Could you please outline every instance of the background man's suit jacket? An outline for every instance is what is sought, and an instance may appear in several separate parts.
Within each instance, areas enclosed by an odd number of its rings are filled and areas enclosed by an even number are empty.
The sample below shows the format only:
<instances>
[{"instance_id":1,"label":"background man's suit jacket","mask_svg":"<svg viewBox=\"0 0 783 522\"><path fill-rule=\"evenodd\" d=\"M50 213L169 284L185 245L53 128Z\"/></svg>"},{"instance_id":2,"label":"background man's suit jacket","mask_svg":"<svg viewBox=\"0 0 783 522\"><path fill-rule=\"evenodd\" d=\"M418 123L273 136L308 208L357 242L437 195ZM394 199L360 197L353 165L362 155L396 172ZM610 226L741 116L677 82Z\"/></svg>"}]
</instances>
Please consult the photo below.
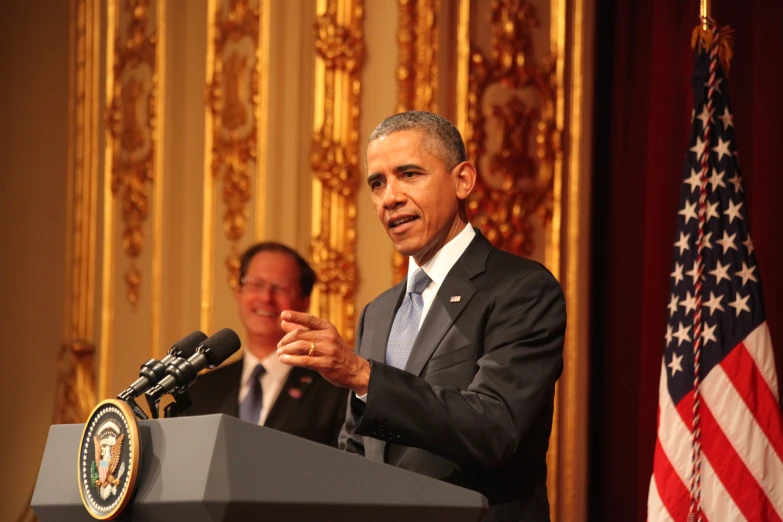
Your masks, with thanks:
<instances>
[{"instance_id":1,"label":"background man's suit jacket","mask_svg":"<svg viewBox=\"0 0 783 522\"><path fill-rule=\"evenodd\" d=\"M496 250L479 232L446 277L422 325L404 371L385 365L385 353L392 322L406 292L405 281L384 293L366 307L360 319L356 348L358 355L370 359L372 367L366 404L352 395L340 443L347 451L479 491L487 497L491 508L484 521L549 521L549 511L546 488L546 453L551 430L555 382L562 372L562 351L566 320L564 298L560 285L548 271L538 263Z\"/></svg>"},{"instance_id":2,"label":"background man's suit jacket","mask_svg":"<svg viewBox=\"0 0 783 522\"><path fill-rule=\"evenodd\" d=\"M336 447L338 436L344 422L348 391L334 386L312 370L294 367L290 372L277 398L265 420L264 426ZM186 411L185 415L199 415L221 413L238 418L238 400L243 363L241 360L200 376L189 391L193 406Z\"/></svg>"}]
</instances>

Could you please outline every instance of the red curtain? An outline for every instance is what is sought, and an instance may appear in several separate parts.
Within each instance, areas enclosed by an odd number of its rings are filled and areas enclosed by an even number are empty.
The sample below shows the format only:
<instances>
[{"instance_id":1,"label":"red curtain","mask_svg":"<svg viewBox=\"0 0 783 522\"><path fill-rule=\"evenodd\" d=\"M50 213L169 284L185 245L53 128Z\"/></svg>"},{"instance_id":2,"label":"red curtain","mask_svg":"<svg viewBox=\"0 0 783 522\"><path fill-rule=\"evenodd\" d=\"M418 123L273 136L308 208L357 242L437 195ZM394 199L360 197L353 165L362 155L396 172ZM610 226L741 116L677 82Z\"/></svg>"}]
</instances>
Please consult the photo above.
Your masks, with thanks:
<instances>
[{"instance_id":1,"label":"red curtain","mask_svg":"<svg viewBox=\"0 0 783 522\"><path fill-rule=\"evenodd\" d=\"M688 143L691 109L690 77L693 71L693 54L690 48L691 32L698 20L699 0L600 0L597 6L594 195L591 402L589 520L644 520L656 431L657 398L681 174ZM783 270L783 218L779 213L783 184L783 148L778 145L783 117L783 41L781 34L783 3L776 0L712 0L712 15L719 24L735 28L735 51L729 78L740 161L746 193L747 214L756 251L770 330L776 351L777 375L783 381Z\"/></svg>"}]
</instances>

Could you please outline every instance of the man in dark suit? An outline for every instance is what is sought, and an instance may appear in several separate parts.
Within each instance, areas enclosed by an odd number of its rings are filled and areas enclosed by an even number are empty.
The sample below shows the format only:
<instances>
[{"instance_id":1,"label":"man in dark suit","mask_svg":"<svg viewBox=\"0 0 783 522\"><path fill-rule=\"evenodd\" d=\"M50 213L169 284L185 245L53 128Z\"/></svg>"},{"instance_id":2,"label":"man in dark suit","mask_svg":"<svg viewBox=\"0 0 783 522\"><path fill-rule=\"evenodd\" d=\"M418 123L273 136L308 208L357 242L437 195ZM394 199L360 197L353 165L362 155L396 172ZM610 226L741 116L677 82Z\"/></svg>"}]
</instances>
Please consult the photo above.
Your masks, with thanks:
<instances>
[{"instance_id":1,"label":"man in dark suit","mask_svg":"<svg viewBox=\"0 0 783 522\"><path fill-rule=\"evenodd\" d=\"M346 426L341 436L341 447L370 458L479 491L487 497L490 507L484 521L549 521L546 481L546 455L552 423L555 383L562 371L562 350L566 323L564 297L557 280L540 264L497 250L467 222L466 201L476 181L476 170L468 161L459 131L445 119L430 113L410 112L389 117L372 132L367 151L368 182L376 212L399 253L410 256L408 279L379 296L364 309L359 324L355 353L328 321L290 310L282 313L285 335L278 350L281 362L316 369L331 382L352 389Z\"/></svg>"},{"instance_id":2,"label":"man in dark suit","mask_svg":"<svg viewBox=\"0 0 783 522\"><path fill-rule=\"evenodd\" d=\"M348 390L331 385L318 372L304 368L292 368L280 362L275 353L278 342L284 335L279 318L282 311L288 309L304 312L309 308L310 296L316 277L311 267L295 250L278 243L267 242L254 245L243 254L240 264L240 283L235 293L240 317L246 332L246 345L243 359L201 376L189 390L193 405L186 414L195 415L221 413L242 418L246 421L337 447L337 438L344 422Z\"/></svg>"}]
</instances>

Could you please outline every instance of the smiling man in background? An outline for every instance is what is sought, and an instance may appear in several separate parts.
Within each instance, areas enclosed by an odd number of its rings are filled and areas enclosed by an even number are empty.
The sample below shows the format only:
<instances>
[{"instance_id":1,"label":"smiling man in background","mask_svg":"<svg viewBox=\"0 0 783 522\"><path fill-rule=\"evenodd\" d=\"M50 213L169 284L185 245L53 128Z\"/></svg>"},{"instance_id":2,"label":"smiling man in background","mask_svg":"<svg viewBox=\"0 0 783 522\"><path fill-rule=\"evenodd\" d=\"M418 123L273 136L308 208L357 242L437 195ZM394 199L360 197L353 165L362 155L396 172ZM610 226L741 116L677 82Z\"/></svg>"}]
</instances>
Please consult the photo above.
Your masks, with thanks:
<instances>
[{"instance_id":1,"label":"smiling man in background","mask_svg":"<svg viewBox=\"0 0 783 522\"><path fill-rule=\"evenodd\" d=\"M239 285L235 293L240 319L245 329L244 355L243 359L201 376L189 390L194 405L185 413L191 415L222 413L325 444L337 446L337 438L344 421L347 390L333 386L315 371L302 368L292 368L280 362L275 353L278 343L284 334L280 324L280 315L283 310L308 311L310 303L310 295L317 276L309 265L295 250L279 243L265 242L251 246L241 257Z\"/></svg>"}]
</instances>

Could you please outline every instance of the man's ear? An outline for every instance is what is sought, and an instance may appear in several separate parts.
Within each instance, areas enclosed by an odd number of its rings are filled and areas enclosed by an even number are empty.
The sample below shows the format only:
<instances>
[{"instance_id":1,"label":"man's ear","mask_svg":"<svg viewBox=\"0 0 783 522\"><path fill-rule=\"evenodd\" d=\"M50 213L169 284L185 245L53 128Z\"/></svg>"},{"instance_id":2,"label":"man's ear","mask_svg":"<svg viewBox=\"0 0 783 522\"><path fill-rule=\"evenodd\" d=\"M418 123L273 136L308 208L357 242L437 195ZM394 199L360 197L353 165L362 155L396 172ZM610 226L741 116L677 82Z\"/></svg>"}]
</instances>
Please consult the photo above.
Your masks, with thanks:
<instances>
[{"instance_id":1,"label":"man's ear","mask_svg":"<svg viewBox=\"0 0 783 522\"><path fill-rule=\"evenodd\" d=\"M475 185L477 174L475 167L468 161L458 164L454 169L456 177L456 191L458 199L465 200L472 191Z\"/></svg>"}]
</instances>

